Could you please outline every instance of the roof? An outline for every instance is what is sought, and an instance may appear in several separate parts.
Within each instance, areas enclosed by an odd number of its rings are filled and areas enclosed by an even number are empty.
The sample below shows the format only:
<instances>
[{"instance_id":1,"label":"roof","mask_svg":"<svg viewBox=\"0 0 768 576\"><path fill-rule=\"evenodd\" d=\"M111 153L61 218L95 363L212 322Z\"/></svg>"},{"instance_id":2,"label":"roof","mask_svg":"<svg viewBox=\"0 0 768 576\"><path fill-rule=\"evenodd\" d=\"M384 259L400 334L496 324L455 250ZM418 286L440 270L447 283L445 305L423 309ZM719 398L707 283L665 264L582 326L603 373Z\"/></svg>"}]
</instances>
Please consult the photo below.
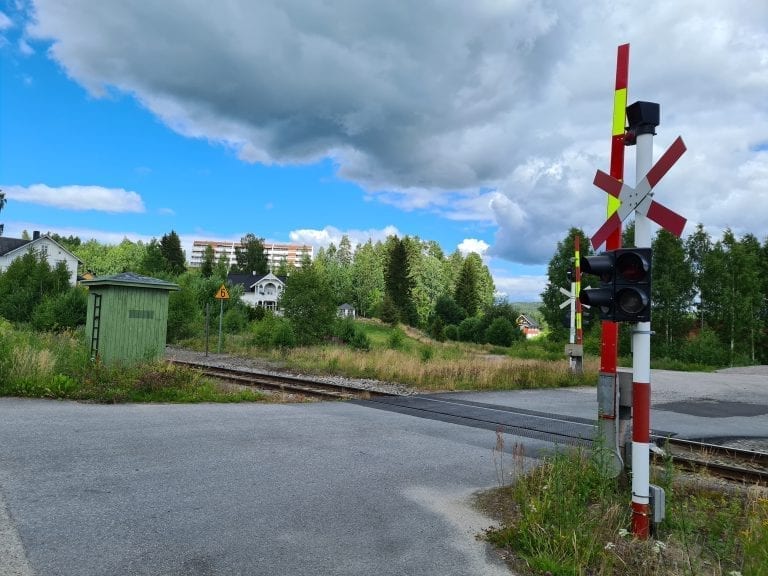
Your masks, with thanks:
<instances>
[{"instance_id":1,"label":"roof","mask_svg":"<svg viewBox=\"0 0 768 576\"><path fill-rule=\"evenodd\" d=\"M529 316L525 314L521 314L516 321L518 325L525 324L532 328L538 328L539 326L538 322L537 322Z\"/></svg>"},{"instance_id":2,"label":"roof","mask_svg":"<svg viewBox=\"0 0 768 576\"><path fill-rule=\"evenodd\" d=\"M48 235L42 235L37 238L30 240L12 238L4 237L0 237L0 256L10 253L30 244L38 243L44 240L51 242L69 254L79 262L82 263L80 259L69 250L56 241Z\"/></svg>"},{"instance_id":3,"label":"roof","mask_svg":"<svg viewBox=\"0 0 768 576\"><path fill-rule=\"evenodd\" d=\"M31 242L31 240L17 239L16 238L0 237L0 255L3 255L16 249Z\"/></svg>"},{"instance_id":4,"label":"roof","mask_svg":"<svg viewBox=\"0 0 768 576\"><path fill-rule=\"evenodd\" d=\"M227 275L227 280L230 284L243 286L246 291L250 291L257 283L264 279L275 279L285 284L286 280L286 277L275 276L272 272L263 275L245 274L231 273Z\"/></svg>"},{"instance_id":5,"label":"roof","mask_svg":"<svg viewBox=\"0 0 768 576\"><path fill-rule=\"evenodd\" d=\"M346 303L339 305L338 309L345 310L354 310L354 307L351 305Z\"/></svg>"},{"instance_id":6,"label":"roof","mask_svg":"<svg viewBox=\"0 0 768 576\"><path fill-rule=\"evenodd\" d=\"M167 281L130 272L126 272L110 276L102 276L89 280L83 281L82 284L88 286L109 286L113 285L126 286L130 286L142 288L173 290L180 290L178 285Z\"/></svg>"}]
</instances>

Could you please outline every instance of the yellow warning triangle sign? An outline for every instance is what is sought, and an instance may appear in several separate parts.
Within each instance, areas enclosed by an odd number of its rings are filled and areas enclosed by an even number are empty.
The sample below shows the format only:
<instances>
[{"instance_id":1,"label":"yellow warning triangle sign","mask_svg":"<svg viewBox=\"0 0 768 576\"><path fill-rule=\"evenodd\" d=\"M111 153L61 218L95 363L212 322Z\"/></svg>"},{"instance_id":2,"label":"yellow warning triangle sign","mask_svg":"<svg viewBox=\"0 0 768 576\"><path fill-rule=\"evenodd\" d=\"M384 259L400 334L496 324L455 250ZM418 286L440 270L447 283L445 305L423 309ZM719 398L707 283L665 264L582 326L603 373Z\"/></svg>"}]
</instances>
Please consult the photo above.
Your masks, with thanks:
<instances>
[{"instance_id":1,"label":"yellow warning triangle sign","mask_svg":"<svg viewBox=\"0 0 768 576\"><path fill-rule=\"evenodd\" d=\"M224 299L228 299L230 298L229 293L225 285L223 284L222 284L215 295L215 299L224 300Z\"/></svg>"}]
</instances>

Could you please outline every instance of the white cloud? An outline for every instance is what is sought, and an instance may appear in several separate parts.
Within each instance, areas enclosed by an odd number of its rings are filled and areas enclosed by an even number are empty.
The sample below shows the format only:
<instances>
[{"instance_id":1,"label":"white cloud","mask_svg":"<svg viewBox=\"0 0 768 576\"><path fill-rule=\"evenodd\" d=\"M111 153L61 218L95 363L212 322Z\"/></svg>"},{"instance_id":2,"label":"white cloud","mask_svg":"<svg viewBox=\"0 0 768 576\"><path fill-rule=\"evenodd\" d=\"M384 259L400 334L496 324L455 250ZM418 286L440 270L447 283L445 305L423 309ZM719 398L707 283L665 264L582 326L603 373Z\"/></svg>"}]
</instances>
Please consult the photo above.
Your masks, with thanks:
<instances>
[{"instance_id":1,"label":"white cloud","mask_svg":"<svg viewBox=\"0 0 768 576\"><path fill-rule=\"evenodd\" d=\"M176 132L230 145L244 161L283 165L332 158L341 177L360 183L371 197L406 210L427 210L448 219L496 223L498 230L490 255L518 262L543 263L573 225L592 235L605 217L605 195L591 184L596 168L607 170L617 45L631 42L629 100L654 100L663 105L656 157L681 133L690 149L659 185L656 199L697 223L768 235L768 209L764 145L768 131L768 27L768 3L743 0L716 2L651 0L641 3L522 0L516 2L415 0L393 3L373 1L310 3L298 0L235 1L222 5L201 0L170 0L160 3L76 0L35 0L35 19L26 27L27 38L51 40L50 53L73 79L98 97L116 89L132 95ZM327 231L295 231L322 242L333 236ZM634 182L632 149L628 149L627 181Z\"/></svg>"},{"instance_id":2,"label":"white cloud","mask_svg":"<svg viewBox=\"0 0 768 576\"><path fill-rule=\"evenodd\" d=\"M13 221L6 224L5 235L9 237L21 237L23 231L31 232L36 230L42 233L55 233L65 237L70 236L75 236L80 238L83 242L93 239L105 244L118 244L125 239L135 242L142 242L146 243L150 241L152 237L145 234L127 231L102 230L89 228L60 226L52 226L38 222L31 222Z\"/></svg>"},{"instance_id":3,"label":"white cloud","mask_svg":"<svg viewBox=\"0 0 768 576\"><path fill-rule=\"evenodd\" d=\"M57 187L50 187L44 184L35 184L27 187L19 186L2 186L7 198L11 200L49 206L61 209L80 211L90 210L117 213L131 212L136 213L144 212L145 208L141 197L138 193L121 189L106 188L98 186L83 186L77 185Z\"/></svg>"},{"instance_id":4,"label":"white cloud","mask_svg":"<svg viewBox=\"0 0 768 576\"><path fill-rule=\"evenodd\" d=\"M359 244L363 244L371 240L375 243L379 241L385 241L387 237L395 235L401 236L401 234L395 226L388 226L382 229L378 229L358 230L354 229L342 231L332 226L327 226L321 230L313 229L303 229L291 231L289 235L291 242L310 245L316 248L327 247L332 243L338 246L341 240L344 235L348 236L352 245L353 249Z\"/></svg>"},{"instance_id":5,"label":"white cloud","mask_svg":"<svg viewBox=\"0 0 768 576\"><path fill-rule=\"evenodd\" d=\"M4 12L0 11L0 32L8 29L14 27L14 23Z\"/></svg>"},{"instance_id":6,"label":"white cloud","mask_svg":"<svg viewBox=\"0 0 768 576\"><path fill-rule=\"evenodd\" d=\"M457 247L460 252L465 255L473 252L479 254L481 257L488 250L489 246L485 241L472 238L467 238L462 241Z\"/></svg>"},{"instance_id":7,"label":"white cloud","mask_svg":"<svg viewBox=\"0 0 768 576\"><path fill-rule=\"evenodd\" d=\"M545 289L547 282L546 276L510 276L492 272L497 294L504 297L508 300L514 302L532 302L541 301L541 294Z\"/></svg>"}]
</instances>

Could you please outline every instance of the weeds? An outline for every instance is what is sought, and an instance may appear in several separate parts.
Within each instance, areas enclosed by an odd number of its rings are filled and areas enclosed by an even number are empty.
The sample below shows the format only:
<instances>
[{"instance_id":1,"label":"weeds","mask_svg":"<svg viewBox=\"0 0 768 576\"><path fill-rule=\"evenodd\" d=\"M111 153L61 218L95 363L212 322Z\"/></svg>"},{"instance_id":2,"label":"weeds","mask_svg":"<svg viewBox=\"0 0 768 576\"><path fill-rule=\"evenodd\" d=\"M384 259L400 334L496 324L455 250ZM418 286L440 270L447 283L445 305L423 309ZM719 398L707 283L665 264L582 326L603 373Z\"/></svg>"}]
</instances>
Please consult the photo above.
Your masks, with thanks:
<instances>
[{"instance_id":1,"label":"weeds","mask_svg":"<svg viewBox=\"0 0 768 576\"><path fill-rule=\"evenodd\" d=\"M84 400L109 403L124 402L203 402L264 401L266 395L249 390L227 391L208 379L189 369L160 362L147 362L136 365L107 365L91 362L80 333L72 332L57 334L39 333L23 330L10 330L6 324L0 325L0 396L12 396Z\"/></svg>"},{"instance_id":2,"label":"weeds","mask_svg":"<svg viewBox=\"0 0 768 576\"><path fill-rule=\"evenodd\" d=\"M660 575L760 576L768 573L768 500L765 489L720 491L710 486L692 485L667 474L667 518L659 527L656 540L639 540L632 537L625 528L630 524L629 493L622 481L604 477L600 460L582 448L553 453L539 466L525 475L521 458L514 457L518 480L509 487L500 480L496 496L509 501L500 508L512 511L504 517L502 529L488 531L488 540L511 553L515 570L520 574L649 576ZM503 431L498 431L492 455L498 478L503 467Z\"/></svg>"}]
</instances>

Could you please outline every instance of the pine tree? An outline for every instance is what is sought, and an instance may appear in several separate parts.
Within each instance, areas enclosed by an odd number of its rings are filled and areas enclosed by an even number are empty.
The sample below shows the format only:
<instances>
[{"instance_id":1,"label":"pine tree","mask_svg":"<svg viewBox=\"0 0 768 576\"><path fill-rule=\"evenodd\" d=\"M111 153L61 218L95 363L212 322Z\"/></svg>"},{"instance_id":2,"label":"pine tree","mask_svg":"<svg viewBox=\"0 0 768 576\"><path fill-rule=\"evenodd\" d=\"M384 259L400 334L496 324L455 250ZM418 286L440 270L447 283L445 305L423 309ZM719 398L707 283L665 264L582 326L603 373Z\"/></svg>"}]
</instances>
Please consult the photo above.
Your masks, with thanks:
<instances>
[{"instance_id":1,"label":"pine tree","mask_svg":"<svg viewBox=\"0 0 768 576\"><path fill-rule=\"evenodd\" d=\"M416 325L418 320L416 310L412 299L413 281L410 274L411 270L405 242L396 236L387 239L389 247L388 260L385 275L385 281L386 293L399 312L400 320L410 325Z\"/></svg>"},{"instance_id":2,"label":"pine tree","mask_svg":"<svg viewBox=\"0 0 768 576\"><path fill-rule=\"evenodd\" d=\"M476 315L479 309L478 282L475 265L467 258L463 265L457 281L454 293L454 300L466 313L468 317L472 317Z\"/></svg>"},{"instance_id":3,"label":"pine tree","mask_svg":"<svg viewBox=\"0 0 768 576\"><path fill-rule=\"evenodd\" d=\"M186 258L181 246L180 238L176 232L173 230L161 238L160 245L160 251L165 261L165 271L173 275L179 275L186 271Z\"/></svg>"}]
</instances>

